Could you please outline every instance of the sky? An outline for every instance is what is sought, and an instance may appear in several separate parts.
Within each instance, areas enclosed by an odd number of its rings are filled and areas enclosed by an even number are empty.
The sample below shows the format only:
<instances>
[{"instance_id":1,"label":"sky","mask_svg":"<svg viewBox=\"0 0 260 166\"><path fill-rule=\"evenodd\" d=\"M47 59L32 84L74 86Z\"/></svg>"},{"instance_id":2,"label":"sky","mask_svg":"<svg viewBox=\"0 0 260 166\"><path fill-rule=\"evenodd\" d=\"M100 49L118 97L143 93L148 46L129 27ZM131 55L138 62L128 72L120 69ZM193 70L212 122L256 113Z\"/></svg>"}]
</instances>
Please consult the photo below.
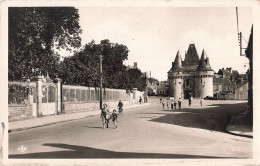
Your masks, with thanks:
<instances>
[{"instance_id":1,"label":"sky","mask_svg":"<svg viewBox=\"0 0 260 166\"><path fill-rule=\"evenodd\" d=\"M245 73L249 66L247 58L240 55L237 31L236 12L235 7L225 7L219 8L215 7L187 7L183 8L179 7L86 7L79 8L80 22L83 31L82 36L82 46L93 40L97 43L104 39L108 39L112 42L126 45L129 50L128 59L123 63L126 65L133 65L134 62L137 62L138 67L143 72L151 72L151 76L161 81L167 80L167 73L170 69L171 65L175 58L177 51L179 50L183 60L189 44L194 43L200 58L203 48L209 58L210 65L215 72L222 68L231 67L241 73ZM242 41L245 48L249 37L252 24L252 8L238 8L239 22L239 31L241 31L246 41Z\"/></svg>"}]
</instances>

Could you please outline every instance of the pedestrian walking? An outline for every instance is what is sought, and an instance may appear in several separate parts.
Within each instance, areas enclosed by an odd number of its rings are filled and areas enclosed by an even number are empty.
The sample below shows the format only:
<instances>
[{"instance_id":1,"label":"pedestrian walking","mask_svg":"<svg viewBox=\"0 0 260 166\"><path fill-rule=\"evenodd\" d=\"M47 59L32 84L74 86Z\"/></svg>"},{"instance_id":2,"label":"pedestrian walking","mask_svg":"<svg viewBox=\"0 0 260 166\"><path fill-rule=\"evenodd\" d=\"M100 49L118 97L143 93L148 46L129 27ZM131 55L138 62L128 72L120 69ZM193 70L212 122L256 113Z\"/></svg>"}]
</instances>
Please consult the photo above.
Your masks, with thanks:
<instances>
[{"instance_id":1,"label":"pedestrian walking","mask_svg":"<svg viewBox=\"0 0 260 166\"><path fill-rule=\"evenodd\" d=\"M117 121L118 115L117 117L116 109L114 109L112 114L111 117L115 128L117 128Z\"/></svg>"},{"instance_id":2,"label":"pedestrian walking","mask_svg":"<svg viewBox=\"0 0 260 166\"><path fill-rule=\"evenodd\" d=\"M105 104L103 104L103 109L102 107L100 118L102 118L103 129L104 127L105 129L105 126L106 124L108 129L109 117L109 112L107 108L107 105Z\"/></svg>"},{"instance_id":3,"label":"pedestrian walking","mask_svg":"<svg viewBox=\"0 0 260 166\"><path fill-rule=\"evenodd\" d=\"M165 102L163 100L162 102L163 110L164 108Z\"/></svg>"},{"instance_id":4,"label":"pedestrian walking","mask_svg":"<svg viewBox=\"0 0 260 166\"><path fill-rule=\"evenodd\" d=\"M162 98L160 98L160 103L162 103Z\"/></svg>"},{"instance_id":5,"label":"pedestrian walking","mask_svg":"<svg viewBox=\"0 0 260 166\"><path fill-rule=\"evenodd\" d=\"M167 109L169 109L169 104L168 99L166 105L167 103Z\"/></svg>"},{"instance_id":6,"label":"pedestrian walking","mask_svg":"<svg viewBox=\"0 0 260 166\"><path fill-rule=\"evenodd\" d=\"M174 104L173 100L172 99L171 106L172 111L173 110Z\"/></svg>"},{"instance_id":7,"label":"pedestrian walking","mask_svg":"<svg viewBox=\"0 0 260 166\"><path fill-rule=\"evenodd\" d=\"M177 102L178 101L174 100L174 107L176 111Z\"/></svg>"},{"instance_id":8,"label":"pedestrian walking","mask_svg":"<svg viewBox=\"0 0 260 166\"><path fill-rule=\"evenodd\" d=\"M181 98L179 98L178 103L179 109L181 109L181 101L182 103Z\"/></svg>"},{"instance_id":9,"label":"pedestrian walking","mask_svg":"<svg viewBox=\"0 0 260 166\"><path fill-rule=\"evenodd\" d=\"M189 106L191 106L191 97L189 97L188 101L189 99Z\"/></svg>"},{"instance_id":10,"label":"pedestrian walking","mask_svg":"<svg viewBox=\"0 0 260 166\"><path fill-rule=\"evenodd\" d=\"M200 104L202 108L203 101L202 97L200 97Z\"/></svg>"},{"instance_id":11,"label":"pedestrian walking","mask_svg":"<svg viewBox=\"0 0 260 166\"><path fill-rule=\"evenodd\" d=\"M139 100L140 104L142 103L142 99L141 95Z\"/></svg>"}]
</instances>

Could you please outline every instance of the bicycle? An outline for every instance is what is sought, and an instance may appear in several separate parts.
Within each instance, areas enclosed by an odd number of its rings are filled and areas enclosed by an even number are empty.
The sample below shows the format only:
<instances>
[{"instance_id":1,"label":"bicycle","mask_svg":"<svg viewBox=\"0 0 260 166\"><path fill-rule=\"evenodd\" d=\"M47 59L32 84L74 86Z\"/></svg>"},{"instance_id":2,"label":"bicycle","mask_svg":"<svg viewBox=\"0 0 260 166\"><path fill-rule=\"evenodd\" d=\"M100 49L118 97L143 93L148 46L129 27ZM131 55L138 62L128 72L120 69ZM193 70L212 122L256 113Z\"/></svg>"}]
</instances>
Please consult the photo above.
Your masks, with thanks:
<instances>
[{"instance_id":1,"label":"bicycle","mask_svg":"<svg viewBox=\"0 0 260 166\"><path fill-rule=\"evenodd\" d=\"M121 113L121 116L123 112L123 108L121 107L119 107L118 110L118 115L120 115Z\"/></svg>"}]
</instances>

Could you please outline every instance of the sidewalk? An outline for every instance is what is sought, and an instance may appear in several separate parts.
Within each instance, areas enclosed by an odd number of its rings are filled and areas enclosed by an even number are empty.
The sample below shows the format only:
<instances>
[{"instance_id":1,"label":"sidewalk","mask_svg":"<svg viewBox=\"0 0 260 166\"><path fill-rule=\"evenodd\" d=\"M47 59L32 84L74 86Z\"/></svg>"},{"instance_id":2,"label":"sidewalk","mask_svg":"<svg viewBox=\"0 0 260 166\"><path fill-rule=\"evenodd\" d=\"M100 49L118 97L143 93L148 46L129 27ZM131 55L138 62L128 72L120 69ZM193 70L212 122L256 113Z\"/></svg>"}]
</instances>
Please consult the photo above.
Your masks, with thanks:
<instances>
[{"instance_id":1,"label":"sidewalk","mask_svg":"<svg viewBox=\"0 0 260 166\"><path fill-rule=\"evenodd\" d=\"M9 123L9 131L11 131L11 132L24 130L34 128L45 126L58 123L80 119L97 115L100 115L100 110L94 110L96 111L91 111L75 113L66 114L54 115L45 116L38 118L36 118L25 120L10 122ZM144 104L139 104L129 105L124 107L124 111L131 109L149 105L152 103L142 103Z\"/></svg>"},{"instance_id":2,"label":"sidewalk","mask_svg":"<svg viewBox=\"0 0 260 166\"><path fill-rule=\"evenodd\" d=\"M253 125L249 122L248 118L245 113L240 113L242 114L234 115L233 115L226 129L229 133L236 135L248 137L253 138Z\"/></svg>"}]
</instances>

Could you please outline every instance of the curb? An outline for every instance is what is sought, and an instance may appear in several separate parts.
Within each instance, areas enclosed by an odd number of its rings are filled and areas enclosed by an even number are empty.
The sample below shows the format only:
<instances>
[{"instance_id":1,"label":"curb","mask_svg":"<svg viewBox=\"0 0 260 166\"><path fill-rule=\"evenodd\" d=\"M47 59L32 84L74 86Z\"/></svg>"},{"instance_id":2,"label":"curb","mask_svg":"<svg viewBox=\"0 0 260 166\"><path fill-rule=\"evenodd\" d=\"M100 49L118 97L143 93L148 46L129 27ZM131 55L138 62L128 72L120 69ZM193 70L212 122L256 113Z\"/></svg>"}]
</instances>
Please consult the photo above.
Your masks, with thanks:
<instances>
[{"instance_id":1,"label":"curb","mask_svg":"<svg viewBox=\"0 0 260 166\"><path fill-rule=\"evenodd\" d=\"M45 123L45 124L33 126L31 127L20 128L9 130L8 129L8 133L13 132L26 130L35 128L47 126L55 124L63 123L66 122L73 121L86 118L94 116L97 116L95 115L88 115L88 116L81 118L71 119L55 122Z\"/></svg>"},{"instance_id":2,"label":"curb","mask_svg":"<svg viewBox=\"0 0 260 166\"><path fill-rule=\"evenodd\" d=\"M252 132L250 131L242 131L242 129L251 128L251 127L244 124L237 124L237 120L236 118L240 116L244 116L241 114L237 114L239 115L233 115L230 121L227 125L226 128L226 132L233 135L245 137L249 138L253 138L253 130Z\"/></svg>"},{"instance_id":3,"label":"curb","mask_svg":"<svg viewBox=\"0 0 260 166\"><path fill-rule=\"evenodd\" d=\"M51 125L56 124L67 122L78 120L83 119L90 117L96 116L99 115L99 112L96 113L98 114L90 115L86 115L85 117L81 117L73 119L63 120L61 121L51 122L43 124L30 127L18 128L10 130L8 130L8 133L20 131L31 129L38 128L38 127L42 127ZM123 110L127 110L136 108L140 107L139 104L138 106L129 108L126 108ZM142 106L146 106L151 104L152 103L147 103L144 105L140 105ZM100 110L95 110L98 111L99 111Z\"/></svg>"}]
</instances>

